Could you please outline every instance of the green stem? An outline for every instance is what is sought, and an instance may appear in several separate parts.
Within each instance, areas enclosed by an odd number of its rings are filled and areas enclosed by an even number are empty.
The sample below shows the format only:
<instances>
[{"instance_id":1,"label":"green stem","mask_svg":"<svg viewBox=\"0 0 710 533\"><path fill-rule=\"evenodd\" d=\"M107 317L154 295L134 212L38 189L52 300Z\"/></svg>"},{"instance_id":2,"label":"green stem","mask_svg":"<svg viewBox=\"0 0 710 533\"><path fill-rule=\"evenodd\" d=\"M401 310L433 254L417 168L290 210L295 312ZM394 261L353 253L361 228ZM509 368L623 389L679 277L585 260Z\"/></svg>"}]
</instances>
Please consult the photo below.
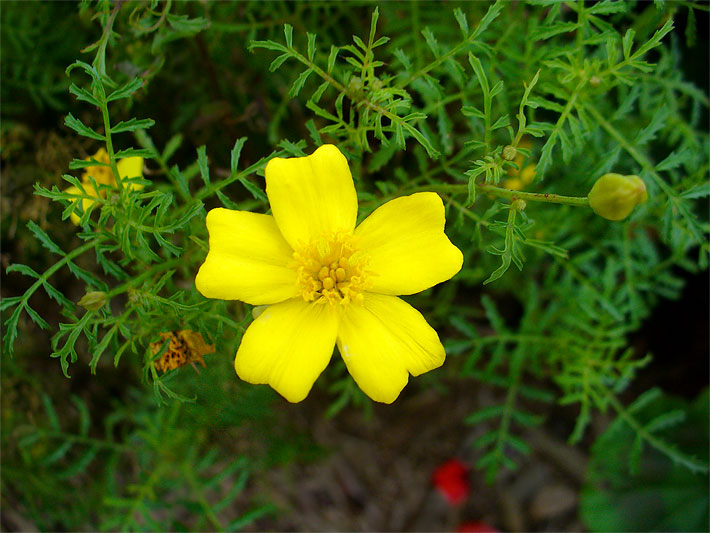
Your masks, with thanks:
<instances>
[{"instance_id":1,"label":"green stem","mask_svg":"<svg viewBox=\"0 0 710 533\"><path fill-rule=\"evenodd\" d=\"M95 446L112 449L118 452L126 452L135 451L132 446L89 437L74 435L56 431L46 431L42 430L41 432L44 437L48 439L55 438L73 442L89 446Z\"/></svg>"},{"instance_id":2,"label":"green stem","mask_svg":"<svg viewBox=\"0 0 710 533\"><path fill-rule=\"evenodd\" d=\"M95 57L94 64L100 76L106 75L106 51L116 16L121 6L122 2L120 1L116 3L109 17L102 33L97 53Z\"/></svg>"},{"instance_id":3,"label":"green stem","mask_svg":"<svg viewBox=\"0 0 710 533\"><path fill-rule=\"evenodd\" d=\"M651 446L668 457L692 471L697 472L707 473L709 469L707 464L700 460L686 455L651 433L634 418L614 395L607 390L606 393L606 398L621 418L640 436Z\"/></svg>"},{"instance_id":4,"label":"green stem","mask_svg":"<svg viewBox=\"0 0 710 533\"><path fill-rule=\"evenodd\" d=\"M101 108L104 125L106 144L111 167L118 190L122 190L123 187L121 178L118 172L114 149L112 141L111 130L107 103L105 100L105 95L103 95L102 102L102 108Z\"/></svg>"},{"instance_id":5,"label":"green stem","mask_svg":"<svg viewBox=\"0 0 710 533\"><path fill-rule=\"evenodd\" d=\"M652 176L658 185L668 196L672 197L676 196L673 190L658 174L655 170L654 164L642 154L610 123L604 117L596 108L590 105L585 105L584 109L597 120L602 127L618 142L637 163Z\"/></svg>"},{"instance_id":6,"label":"green stem","mask_svg":"<svg viewBox=\"0 0 710 533\"><path fill-rule=\"evenodd\" d=\"M404 81L397 83L396 87L402 89L418 78L426 74L443 63L450 58L460 53L467 48L478 34L478 33L475 29L466 39L427 65L421 68L411 75ZM418 31L415 38L415 42L419 41L420 37Z\"/></svg>"},{"instance_id":7,"label":"green stem","mask_svg":"<svg viewBox=\"0 0 710 533\"><path fill-rule=\"evenodd\" d=\"M421 135L414 127L399 116L376 104L361 95L352 92L330 75L300 53L293 49L289 49L289 52L298 60L335 88L339 92L344 93L350 100L366 107L378 114L388 118L392 124L397 123L406 131L421 142L417 135Z\"/></svg>"},{"instance_id":8,"label":"green stem","mask_svg":"<svg viewBox=\"0 0 710 533\"><path fill-rule=\"evenodd\" d=\"M217 516L212 509L212 505L208 501L194 474L194 471L191 465L182 468L183 474L187 479L197 499L203 510L205 517L215 531L224 531L225 529Z\"/></svg>"},{"instance_id":9,"label":"green stem","mask_svg":"<svg viewBox=\"0 0 710 533\"><path fill-rule=\"evenodd\" d=\"M105 239L103 238L96 238L75 249L68 253L61 259L43 273L37 280L26 292L20 304L21 305L26 305L33 293L57 271L66 264L76 257L93 248Z\"/></svg>"},{"instance_id":10,"label":"green stem","mask_svg":"<svg viewBox=\"0 0 710 533\"><path fill-rule=\"evenodd\" d=\"M145 279L150 277L156 273L164 271L184 263L184 256L166 261L154 266L141 274L122 284L115 287L107 293L106 298L110 299L122 293L127 291L134 286Z\"/></svg>"},{"instance_id":11,"label":"green stem","mask_svg":"<svg viewBox=\"0 0 710 533\"><path fill-rule=\"evenodd\" d=\"M550 193L535 193L520 191L510 190L488 184L476 184L477 190L484 193L513 200L519 199L527 201L579 206L588 206L589 202L587 197L574 197L566 196ZM468 194L468 185L442 184L433 184L428 186L418 187L416 191L438 191L456 194Z\"/></svg>"}]
</instances>

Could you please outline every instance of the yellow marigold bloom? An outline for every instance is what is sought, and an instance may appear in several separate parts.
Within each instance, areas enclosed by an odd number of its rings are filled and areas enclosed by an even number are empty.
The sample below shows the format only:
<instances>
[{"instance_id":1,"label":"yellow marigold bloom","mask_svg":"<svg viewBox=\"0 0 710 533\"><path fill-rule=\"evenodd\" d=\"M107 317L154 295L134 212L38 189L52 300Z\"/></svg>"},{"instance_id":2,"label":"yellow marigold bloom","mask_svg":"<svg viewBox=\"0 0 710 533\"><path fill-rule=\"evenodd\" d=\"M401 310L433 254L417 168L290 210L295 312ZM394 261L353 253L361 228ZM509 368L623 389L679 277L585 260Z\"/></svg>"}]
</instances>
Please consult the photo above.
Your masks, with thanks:
<instances>
[{"instance_id":1,"label":"yellow marigold bloom","mask_svg":"<svg viewBox=\"0 0 710 533\"><path fill-rule=\"evenodd\" d=\"M437 334L418 311L396 296L414 294L451 278L462 268L463 256L444 234L445 214L443 203L436 193L424 192L394 199L379 207L356 228L357 197L347 160L334 145L323 145L308 157L271 159L265 170L266 190L273 216L217 208L208 212L209 252L196 277L196 287L205 297L243 301L264 308L245 332L235 358L235 370L241 379L254 384L268 384L290 402L302 401L329 362L335 343L351 375L362 390L375 401L392 403L407 383L409 374L416 376L443 365L445 352Z\"/></svg>"},{"instance_id":2,"label":"yellow marigold bloom","mask_svg":"<svg viewBox=\"0 0 710 533\"><path fill-rule=\"evenodd\" d=\"M105 197L105 191L97 191L91 183L90 178L93 178L97 185L107 185L115 188L117 185L113 172L109 166L97 166L84 167L82 178L82 184L88 197L82 199L82 208L85 211L99 199ZM117 169L122 180L130 178L142 177L143 173L143 157L130 157L118 160L117 165ZM102 163L110 164L110 160L105 148L100 148L94 155L87 159L88 162L92 159ZM82 195L81 191L77 186L72 186L66 189L66 192L73 194ZM77 226L80 221L80 216L72 211L70 217L71 221ZM129 186L133 189L140 190L143 185L132 183ZM78 200L73 203L77 204Z\"/></svg>"}]
</instances>

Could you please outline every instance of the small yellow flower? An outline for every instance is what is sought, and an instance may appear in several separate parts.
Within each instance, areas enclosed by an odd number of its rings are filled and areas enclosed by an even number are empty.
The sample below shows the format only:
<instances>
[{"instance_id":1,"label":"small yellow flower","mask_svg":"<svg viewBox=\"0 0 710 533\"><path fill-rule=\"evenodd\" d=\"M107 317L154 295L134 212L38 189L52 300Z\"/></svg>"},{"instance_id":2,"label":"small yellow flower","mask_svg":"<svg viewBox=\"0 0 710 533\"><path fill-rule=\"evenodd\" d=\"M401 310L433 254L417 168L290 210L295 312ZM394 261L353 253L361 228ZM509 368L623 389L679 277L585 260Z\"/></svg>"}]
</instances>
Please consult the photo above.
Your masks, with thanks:
<instances>
[{"instance_id":1,"label":"small yellow flower","mask_svg":"<svg viewBox=\"0 0 710 533\"><path fill-rule=\"evenodd\" d=\"M84 168L82 176L82 184L85 192L88 197L82 199L82 208L85 211L99 199L105 197L105 191L97 191L91 183L90 177L93 178L97 185L107 185L115 188L117 185L114 175L110 167L106 166L90 166ZM130 157L118 160L117 164L117 168L122 180L137 177L142 177L143 171L143 157ZM87 161L92 159L102 163L109 164L110 160L108 154L104 148L100 148L94 155L87 159ZM79 195L83 194L77 186L71 186L65 192ZM70 217L71 221L77 226L80 221L80 216L72 211ZM143 186L139 184L131 183L130 185L131 189L140 190ZM76 204L78 200L73 201Z\"/></svg>"},{"instance_id":2,"label":"small yellow flower","mask_svg":"<svg viewBox=\"0 0 710 533\"><path fill-rule=\"evenodd\" d=\"M268 384L292 403L303 400L330 360L335 343L351 375L362 390L375 401L392 403L407 383L410 374L416 376L443 365L445 352L437 334L418 311L396 296L414 294L451 278L462 268L463 256L444 234L445 214L443 203L436 193L425 192L397 198L379 207L356 228L357 197L347 160L334 145L323 145L308 157L272 159L265 168L266 190L273 216L218 208L208 212L209 252L196 277L196 287L205 297L243 301L256 306L267 306L246 330L235 358L235 369L240 378L253 384Z\"/></svg>"}]
</instances>

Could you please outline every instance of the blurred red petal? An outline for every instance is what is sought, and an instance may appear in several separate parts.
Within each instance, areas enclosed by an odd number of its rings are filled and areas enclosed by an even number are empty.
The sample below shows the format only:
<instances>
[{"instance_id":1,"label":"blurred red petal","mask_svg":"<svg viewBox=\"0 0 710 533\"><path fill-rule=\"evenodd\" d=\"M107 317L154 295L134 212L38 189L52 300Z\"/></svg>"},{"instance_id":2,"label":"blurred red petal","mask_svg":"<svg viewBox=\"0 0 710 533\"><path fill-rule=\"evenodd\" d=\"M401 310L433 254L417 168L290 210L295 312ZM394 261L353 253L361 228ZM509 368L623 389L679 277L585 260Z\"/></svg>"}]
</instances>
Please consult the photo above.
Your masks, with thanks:
<instances>
[{"instance_id":1,"label":"blurred red petal","mask_svg":"<svg viewBox=\"0 0 710 533\"><path fill-rule=\"evenodd\" d=\"M466 498L470 491L470 487L467 475L468 470L465 464L459 460L454 458L445 462L435 469L432 475L432 483L436 488L447 500L452 505L456 505L462 503Z\"/></svg>"},{"instance_id":2,"label":"blurred red petal","mask_svg":"<svg viewBox=\"0 0 710 533\"><path fill-rule=\"evenodd\" d=\"M491 526L484 522L478 521L472 521L470 522L466 522L459 525L455 533L500 533L499 531Z\"/></svg>"}]
</instances>

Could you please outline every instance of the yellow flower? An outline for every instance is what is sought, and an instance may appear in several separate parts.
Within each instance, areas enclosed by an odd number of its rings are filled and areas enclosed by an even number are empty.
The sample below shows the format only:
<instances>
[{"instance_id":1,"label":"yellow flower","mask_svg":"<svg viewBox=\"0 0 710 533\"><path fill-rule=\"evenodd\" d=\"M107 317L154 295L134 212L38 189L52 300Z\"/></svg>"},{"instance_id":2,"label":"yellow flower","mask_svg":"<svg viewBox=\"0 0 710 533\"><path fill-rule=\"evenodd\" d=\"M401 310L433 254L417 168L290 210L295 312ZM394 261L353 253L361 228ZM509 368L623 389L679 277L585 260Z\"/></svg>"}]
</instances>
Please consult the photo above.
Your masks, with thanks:
<instances>
[{"instance_id":1,"label":"yellow flower","mask_svg":"<svg viewBox=\"0 0 710 533\"><path fill-rule=\"evenodd\" d=\"M273 216L217 208L208 212L209 252L196 277L196 287L204 296L267 306L246 330L235 358L235 369L240 378L253 384L268 384L292 403L303 400L329 361L336 343L348 370L360 388L375 401L392 403L407 383L409 374L416 376L443 365L445 352L437 334L418 311L396 296L414 294L451 278L462 268L463 256L444 234L445 214L443 203L436 193L424 192L394 199L379 207L356 228L357 198L347 160L334 145L323 145L308 157L270 160L265 171L267 193Z\"/></svg>"},{"instance_id":2,"label":"yellow flower","mask_svg":"<svg viewBox=\"0 0 710 533\"><path fill-rule=\"evenodd\" d=\"M82 199L82 208L85 211L99 199L105 197L105 191L101 190L97 191L91 183L90 177L93 178L97 185L107 185L115 188L117 185L113 172L109 166L98 166L93 166L85 167L82 176L82 182L85 192L88 197ZM130 157L118 160L117 164L117 168L122 180L137 177L142 177L143 171L143 157ZM87 161L92 159L102 163L109 164L110 160L105 148L100 148L94 155L87 159ZM71 194L83 195L81 191L77 186L71 186L65 190ZM70 216L71 221L76 225L80 223L80 216L73 211ZM130 185L131 189L140 190L143 186L139 184L131 183ZM78 198L74 203L78 203Z\"/></svg>"}]
</instances>

